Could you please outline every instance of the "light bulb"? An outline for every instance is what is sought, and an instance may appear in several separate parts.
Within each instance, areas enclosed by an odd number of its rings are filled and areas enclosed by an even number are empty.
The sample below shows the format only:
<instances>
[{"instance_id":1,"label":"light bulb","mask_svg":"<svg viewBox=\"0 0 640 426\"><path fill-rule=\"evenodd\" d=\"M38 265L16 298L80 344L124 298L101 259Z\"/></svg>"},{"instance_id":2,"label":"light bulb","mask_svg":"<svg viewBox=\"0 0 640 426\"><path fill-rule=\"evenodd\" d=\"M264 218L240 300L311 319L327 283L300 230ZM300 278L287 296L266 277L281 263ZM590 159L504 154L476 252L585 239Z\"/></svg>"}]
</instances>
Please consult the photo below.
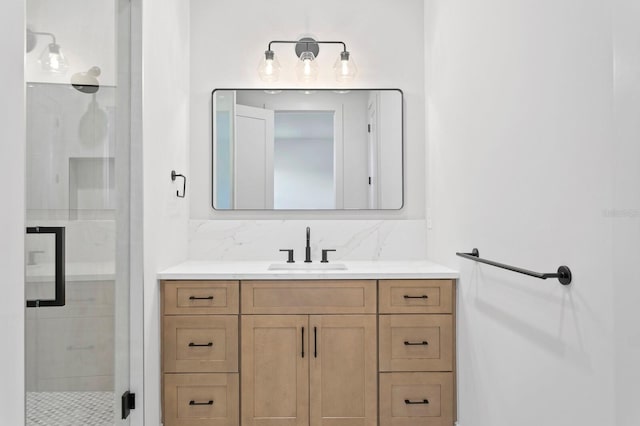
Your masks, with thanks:
<instances>
[{"instance_id":1,"label":"light bulb","mask_svg":"<svg viewBox=\"0 0 640 426\"><path fill-rule=\"evenodd\" d=\"M342 82L347 82L353 80L357 72L357 68L354 61L350 57L350 53L346 51L342 51L339 57L334 65L334 71L337 81Z\"/></svg>"},{"instance_id":2,"label":"light bulb","mask_svg":"<svg viewBox=\"0 0 640 426\"><path fill-rule=\"evenodd\" d=\"M68 68L68 64L61 50L59 45L55 43L50 43L41 55L39 60L43 69L43 70L51 72L60 73L66 72Z\"/></svg>"},{"instance_id":3,"label":"light bulb","mask_svg":"<svg viewBox=\"0 0 640 426\"><path fill-rule=\"evenodd\" d=\"M318 66L313 53L309 51L306 51L301 54L298 62L296 66L296 71L298 79L303 82L314 81L317 79L318 73Z\"/></svg>"},{"instance_id":4,"label":"light bulb","mask_svg":"<svg viewBox=\"0 0 640 426\"><path fill-rule=\"evenodd\" d=\"M273 82L278 80L281 67L279 62L275 56L274 52L270 50L267 50L264 57L261 61L258 68L258 72L261 79L266 82Z\"/></svg>"}]
</instances>

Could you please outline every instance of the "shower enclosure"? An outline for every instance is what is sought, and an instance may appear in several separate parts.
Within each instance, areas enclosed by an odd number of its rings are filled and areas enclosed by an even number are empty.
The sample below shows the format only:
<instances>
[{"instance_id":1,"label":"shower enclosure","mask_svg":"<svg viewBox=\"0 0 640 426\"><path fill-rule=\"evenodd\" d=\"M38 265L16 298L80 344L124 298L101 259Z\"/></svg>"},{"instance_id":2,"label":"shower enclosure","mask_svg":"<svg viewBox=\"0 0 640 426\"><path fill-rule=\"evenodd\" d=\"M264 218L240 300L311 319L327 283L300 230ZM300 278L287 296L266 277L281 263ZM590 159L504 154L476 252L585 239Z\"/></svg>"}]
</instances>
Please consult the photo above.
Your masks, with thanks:
<instances>
[{"instance_id":1,"label":"shower enclosure","mask_svg":"<svg viewBox=\"0 0 640 426\"><path fill-rule=\"evenodd\" d=\"M28 0L25 69L27 109L27 186L25 248L26 292L26 425L81 426L128 425L127 412L131 397L127 395L129 381L130 197L130 5L128 0Z\"/></svg>"}]
</instances>

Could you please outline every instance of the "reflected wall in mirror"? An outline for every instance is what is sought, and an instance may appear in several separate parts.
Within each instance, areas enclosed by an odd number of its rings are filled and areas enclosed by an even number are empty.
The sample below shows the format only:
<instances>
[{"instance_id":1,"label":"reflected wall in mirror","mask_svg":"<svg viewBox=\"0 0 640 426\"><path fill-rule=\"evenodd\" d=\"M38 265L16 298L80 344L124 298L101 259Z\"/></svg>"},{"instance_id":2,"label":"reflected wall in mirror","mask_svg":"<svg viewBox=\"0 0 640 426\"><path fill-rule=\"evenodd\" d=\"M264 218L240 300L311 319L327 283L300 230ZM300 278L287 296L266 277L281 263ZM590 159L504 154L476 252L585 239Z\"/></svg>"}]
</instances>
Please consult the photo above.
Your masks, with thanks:
<instances>
[{"instance_id":1,"label":"reflected wall in mirror","mask_svg":"<svg viewBox=\"0 0 640 426\"><path fill-rule=\"evenodd\" d=\"M314 90L295 89L285 90L261 89L215 89L212 95L213 172L212 193L213 207L218 210L296 210L401 209L403 204L403 105L402 92L396 89Z\"/></svg>"}]
</instances>

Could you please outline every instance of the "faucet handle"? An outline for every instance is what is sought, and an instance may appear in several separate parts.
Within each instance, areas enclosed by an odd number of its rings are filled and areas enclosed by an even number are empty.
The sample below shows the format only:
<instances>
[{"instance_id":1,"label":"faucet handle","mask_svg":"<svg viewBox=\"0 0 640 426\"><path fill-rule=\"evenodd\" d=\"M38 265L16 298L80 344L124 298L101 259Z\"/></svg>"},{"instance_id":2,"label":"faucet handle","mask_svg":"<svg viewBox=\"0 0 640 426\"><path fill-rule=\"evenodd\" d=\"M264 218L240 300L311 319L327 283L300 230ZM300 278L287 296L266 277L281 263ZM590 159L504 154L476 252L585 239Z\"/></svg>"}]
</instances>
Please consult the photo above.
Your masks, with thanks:
<instances>
[{"instance_id":1,"label":"faucet handle","mask_svg":"<svg viewBox=\"0 0 640 426\"><path fill-rule=\"evenodd\" d=\"M327 263L329 262L327 256L328 252L334 252L337 250L333 249L323 249L322 252L322 258L321 263Z\"/></svg>"},{"instance_id":2,"label":"faucet handle","mask_svg":"<svg viewBox=\"0 0 640 426\"><path fill-rule=\"evenodd\" d=\"M278 251L283 252L288 252L288 258L287 263L295 263L294 258L294 250L292 249L281 249Z\"/></svg>"}]
</instances>

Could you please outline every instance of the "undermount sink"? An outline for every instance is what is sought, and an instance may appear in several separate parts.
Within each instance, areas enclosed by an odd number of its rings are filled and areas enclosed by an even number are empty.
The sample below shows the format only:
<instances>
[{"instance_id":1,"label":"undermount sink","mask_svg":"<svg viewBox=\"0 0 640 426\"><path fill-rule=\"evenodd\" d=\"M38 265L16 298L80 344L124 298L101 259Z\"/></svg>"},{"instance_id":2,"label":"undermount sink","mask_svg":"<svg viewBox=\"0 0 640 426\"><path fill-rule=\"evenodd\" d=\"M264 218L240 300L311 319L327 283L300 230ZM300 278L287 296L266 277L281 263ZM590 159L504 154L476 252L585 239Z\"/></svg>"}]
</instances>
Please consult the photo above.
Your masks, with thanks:
<instances>
[{"instance_id":1,"label":"undermount sink","mask_svg":"<svg viewBox=\"0 0 640 426\"><path fill-rule=\"evenodd\" d=\"M289 270L312 271L322 271L343 270L347 270L347 266L342 263L276 263L269 265L268 270Z\"/></svg>"}]
</instances>

